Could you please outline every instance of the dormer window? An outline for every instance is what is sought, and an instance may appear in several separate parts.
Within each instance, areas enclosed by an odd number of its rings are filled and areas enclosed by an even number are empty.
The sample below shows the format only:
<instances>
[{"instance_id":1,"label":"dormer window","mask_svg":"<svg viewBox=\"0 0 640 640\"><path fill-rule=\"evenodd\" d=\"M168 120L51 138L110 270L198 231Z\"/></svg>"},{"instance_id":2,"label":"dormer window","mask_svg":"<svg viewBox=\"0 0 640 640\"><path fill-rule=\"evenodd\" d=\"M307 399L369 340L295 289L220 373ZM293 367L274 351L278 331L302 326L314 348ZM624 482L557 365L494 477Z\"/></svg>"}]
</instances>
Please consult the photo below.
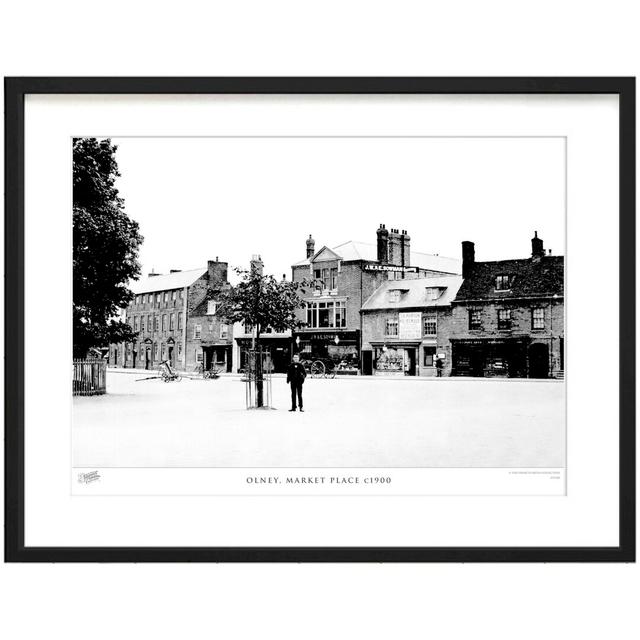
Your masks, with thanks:
<instances>
[{"instance_id":1,"label":"dormer window","mask_svg":"<svg viewBox=\"0 0 640 640\"><path fill-rule=\"evenodd\" d=\"M499 291L502 290L507 290L511 289L511 285L513 281L513 276L505 274L501 274L496 277L495 282L495 289Z\"/></svg>"},{"instance_id":2,"label":"dormer window","mask_svg":"<svg viewBox=\"0 0 640 640\"><path fill-rule=\"evenodd\" d=\"M396 303L400 302L401 295L401 291L398 289L393 289L388 291L388 298L390 303Z\"/></svg>"},{"instance_id":3,"label":"dormer window","mask_svg":"<svg viewBox=\"0 0 640 640\"><path fill-rule=\"evenodd\" d=\"M426 293L426 299L429 300L436 300L442 295L442 291L441 288L437 287L428 287L425 289Z\"/></svg>"}]
</instances>

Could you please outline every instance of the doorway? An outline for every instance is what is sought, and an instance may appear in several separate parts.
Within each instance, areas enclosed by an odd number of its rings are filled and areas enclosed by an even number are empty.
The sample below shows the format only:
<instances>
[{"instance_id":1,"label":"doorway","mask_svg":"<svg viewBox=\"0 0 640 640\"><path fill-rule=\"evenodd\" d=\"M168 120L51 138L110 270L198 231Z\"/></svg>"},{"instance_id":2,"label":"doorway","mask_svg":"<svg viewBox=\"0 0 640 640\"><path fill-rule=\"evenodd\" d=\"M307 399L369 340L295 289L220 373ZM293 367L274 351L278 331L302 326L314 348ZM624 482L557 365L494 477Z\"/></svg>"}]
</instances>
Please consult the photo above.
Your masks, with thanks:
<instances>
[{"instance_id":1,"label":"doorway","mask_svg":"<svg viewBox=\"0 0 640 640\"><path fill-rule=\"evenodd\" d=\"M364 350L366 351L362 351L362 375L373 375L373 352L369 350Z\"/></svg>"},{"instance_id":2,"label":"doorway","mask_svg":"<svg viewBox=\"0 0 640 640\"><path fill-rule=\"evenodd\" d=\"M408 364L406 370L406 375L411 376L416 376L416 349L405 349L408 361Z\"/></svg>"},{"instance_id":3,"label":"doorway","mask_svg":"<svg viewBox=\"0 0 640 640\"><path fill-rule=\"evenodd\" d=\"M529 378L547 378L549 371L549 352L548 345L541 343L533 343L529 349Z\"/></svg>"}]
</instances>

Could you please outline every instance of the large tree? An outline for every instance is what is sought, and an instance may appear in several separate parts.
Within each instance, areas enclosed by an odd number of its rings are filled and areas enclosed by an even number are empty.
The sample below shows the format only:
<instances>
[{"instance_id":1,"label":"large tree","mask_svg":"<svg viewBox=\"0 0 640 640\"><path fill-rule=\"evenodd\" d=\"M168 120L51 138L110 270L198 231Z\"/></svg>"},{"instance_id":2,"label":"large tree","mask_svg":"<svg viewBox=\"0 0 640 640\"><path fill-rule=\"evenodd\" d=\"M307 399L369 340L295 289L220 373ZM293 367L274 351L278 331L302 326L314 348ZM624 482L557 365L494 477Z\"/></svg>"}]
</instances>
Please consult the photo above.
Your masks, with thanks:
<instances>
[{"instance_id":1,"label":"large tree","mask_svg":"<svg viewBox=\"0 0 640 640\"><path fill-rule=\"evenodd\" d=\"M276 332L283 332L297 327L301 324L297 316L297 310L304 306L304 302L300 295L304 290L305 283L277 280L273 275L263 275L260 269L254 268L249 270L235 269L240 277L240 283L212 294L216 296L219 302L220 315L229 323L241 322L254 328L254 346L256 350L260 349L261 332L269 327ZM263 380L261 359L257 358L255 364L255 378L257 407L263 407Z\"/></svg>"},{"instance_id":2,"label":"large tree","mask_svg":"<svg viewBox=\"0 0 640 640\"><path fill-rule=\"evenodd\" d=\"M139 233L138 223L129 218L124 208L124 201L119 195L115 183L119 173L115 155L117 147L109 139L79 138L73 140L73 305L74 357L84 357L91 348L105 347L114 342L130 341L136 336L130 326L117 318L118 312L130 302L133 296L126 284L139 276L138 249L144 238Z\"/></svg>"}]
</instances>

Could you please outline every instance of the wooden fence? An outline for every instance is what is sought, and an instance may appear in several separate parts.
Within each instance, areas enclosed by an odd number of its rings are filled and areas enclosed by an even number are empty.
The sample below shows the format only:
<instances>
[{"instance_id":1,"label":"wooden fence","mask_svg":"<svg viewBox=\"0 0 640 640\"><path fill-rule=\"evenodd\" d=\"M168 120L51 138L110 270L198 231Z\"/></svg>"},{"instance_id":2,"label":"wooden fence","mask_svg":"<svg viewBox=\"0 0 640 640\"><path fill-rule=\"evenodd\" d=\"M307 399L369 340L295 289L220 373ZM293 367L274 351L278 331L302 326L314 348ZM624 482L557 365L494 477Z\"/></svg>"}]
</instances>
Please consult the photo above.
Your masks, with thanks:
<instances>
[{"instance_id":1,"label":"wooden fence","mask_svg":"<svg viewBox=\"0 0 640 640\"><path fill-rule=\"evenodd\" d=\"M100 395L106 393L106 360L102 359L89 359L77 360L73 359L73 396L80 396Z\"/></svg>"}]
</instances>

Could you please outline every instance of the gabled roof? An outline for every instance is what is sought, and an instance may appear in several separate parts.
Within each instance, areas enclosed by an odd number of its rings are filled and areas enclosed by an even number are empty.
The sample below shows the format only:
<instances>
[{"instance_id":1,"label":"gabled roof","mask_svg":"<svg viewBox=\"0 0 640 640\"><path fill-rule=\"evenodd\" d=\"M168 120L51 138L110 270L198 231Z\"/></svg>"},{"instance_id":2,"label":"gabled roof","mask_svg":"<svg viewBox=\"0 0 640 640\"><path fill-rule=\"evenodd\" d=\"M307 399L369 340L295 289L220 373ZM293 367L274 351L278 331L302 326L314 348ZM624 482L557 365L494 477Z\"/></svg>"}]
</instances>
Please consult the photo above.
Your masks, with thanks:
<instances>
[{"instance_id":1,"label":"gabled roof","mask_svg":"<svg viewBox=\"0 0 640 640\"><path fill-rule=\"evenodd\" d=\"M473 265L470 275L464 281L457 294L455 302L476 300L495 299L561 297L564 293L564 256L542 256L538 262L531 259L519 259L490 262L478 262ZM514 276L509 290L503 291L496 291L495 286L497 275L505 275Z\"/></svg>"},{"instance_id":2,"label":"gabled roof","mask_svg":"<svg viewBox=\"0 0 640 640\"><path fill-rule=\"evenodd\" d=\"M461 273L461 260L454 258L450 258L433 254L427 254L410 250L410 266L446 273L457 274ZM344 261L362 261L377 262L377 248L375 244L353 241L348 241L333 247L332 250ZM309 259L305 259L294 264L293 266L307 266L311 263Z\"/></svg>"},{"instance_id":3,"label":"gabled roof","mask_svg":"<svg viewBox=\"0 0 640 640\"><path fill-rule=\"evenodd\" d=\"M180 271L163 275L147 276L135 281L131 285L131 291L135 294L154 292L183 288L191 285L208 272L207 266L203 268L185 271Z\"/></svg>"},{"instance_id":4,"label":"gabled roof","mask_svg":"<svg viewBox=\"0 0 640 640\"><path fill-rule=\"evenodd\" d=\"M368 311L388 309L419 308L439 307L448 306L455 297L462 282L462 276L438 276L432 277L386 281L366 300L362 307L362 311ZM441 296L435 300L427 299L426 288L439 288L443 290ZM389 291L398 289L403 292L398 302L389 302Z\"/></svg>"}]
</instances>

